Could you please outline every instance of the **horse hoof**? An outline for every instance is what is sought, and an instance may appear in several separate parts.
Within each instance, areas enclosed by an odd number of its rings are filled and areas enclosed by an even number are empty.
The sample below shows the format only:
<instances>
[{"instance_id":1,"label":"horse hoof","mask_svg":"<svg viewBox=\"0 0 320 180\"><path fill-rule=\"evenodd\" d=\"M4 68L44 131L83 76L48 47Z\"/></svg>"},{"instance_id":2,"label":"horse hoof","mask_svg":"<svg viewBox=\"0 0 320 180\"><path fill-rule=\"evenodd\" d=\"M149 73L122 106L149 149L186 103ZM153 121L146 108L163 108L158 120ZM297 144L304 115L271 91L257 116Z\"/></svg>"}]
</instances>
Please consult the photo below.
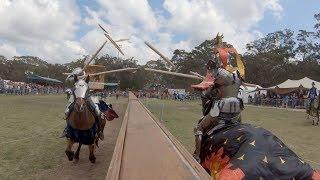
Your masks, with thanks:
<instances>
[{"instance_id":1,"label":"horse hoof","mask_svg":"<svg viewBox=\"0 0 320 180\"><path fill-rule=\"evenodd\" d=\"M65 151L66 154L70 162L71 161L72 161L74 157L74 152L72 151Z\"/></svg>"},{"instance_id":2,"label":"horse hoof","mask_svg":"<svg viewBox=\"0 0 320 180\"><path fill-rule=\"evenodd\" d=\"M91 163L95 163L96 159L96 157L94 156L90 156L89 159Z\"/></svg>"}]
</instances>

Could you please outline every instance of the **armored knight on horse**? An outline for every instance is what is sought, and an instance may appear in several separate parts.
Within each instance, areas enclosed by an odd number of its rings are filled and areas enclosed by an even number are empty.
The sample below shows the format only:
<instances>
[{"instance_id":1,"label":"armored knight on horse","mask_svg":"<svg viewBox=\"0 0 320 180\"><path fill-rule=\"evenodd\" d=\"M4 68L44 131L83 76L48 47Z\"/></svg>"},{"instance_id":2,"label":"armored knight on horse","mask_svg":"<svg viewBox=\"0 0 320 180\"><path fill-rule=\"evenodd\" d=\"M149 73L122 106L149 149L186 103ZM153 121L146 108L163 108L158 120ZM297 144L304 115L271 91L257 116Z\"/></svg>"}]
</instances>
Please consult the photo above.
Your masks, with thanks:
<instances>
[{"instance_id":1,"label":"armored knight on horse","mask_svg":"<svg viewBox=\"0 0 320 180\"><path fill-rule=\"evenodd\" d=\"M65 152L69 160L78 159L80 150L82 144L89 145L89 150L90 152L89 159L93 164L96 159L94 155L95 143L98 147L98 137L102 140L104 139L103 131L107 120L110 121L119 116L113 111L112 106L105 103L102 99L98 92L104 88L104 74L127 71L136 70L136 68L127 68L101 72L104 68L103 66L89 65L91 61L95 58L107 42L109 40L118 50L122 55L123 53L120 48L107 33L104 29L107 39L103 44L89 60L85 62L84 68L77 67L70 73L64 73L68 75L67 80L74 82L74 87L71 91L69 97L65 112L67 124L64 134L67 138L67 147ZM71 149L74 143L80 143L75 154ZM96 71L100 70L100 72Z\"/></svg>"},{"instance_id":2,"label":"armored knight on horse","mask_svg":"<svg viewBox=\"0 0 320 180\"><path fill-rule=\"evenodd\" d=\"M271 179L312 179L316 180L320 179L320 173L312 169L310 165L302 160L279 139L270 132L262 128L243 123L241 121L241 112L244 108L243 103L239 95L240 85L250 85L244 82L245 68L240 56L232 46L222 41L223 36L218 35L215 40L212 59L207 63L207 73L205 77L202 76L150 69L145 68L145 70L161 73L169 74L182 77L197 79L203 79L202 83L195 85L191 85L194 89L202 91L202 100L203 116L196 125L194 129L195 141L195 147L194 157L207 171L214 179L224 180L229 179Z\"/></svg>"},{"instance_id":3,"label":"armored knight on horse","mask_svg":"<svg viewBox=\"0 0 320 180\"><path fill-rule=\"evenodd\" d=\"M241 123L241 112L244 108L239 93L240 85L243 85L244 71L244 67L239 55L234 48L221 44L222 37L215 38L219 40L215 46L213 60L209 61L208 71L212 71L213 81L211 85L207 87L201 85L196 86L204 91L202 99L204 111L203 117L194 128L196 149L194 153L195 159L216 179L308 179L320 179L320 174L312 169L308 164L303 161L280 140L275 136L265 129L247 124ZM232 60L237 61L237 68L232 64Z\"/></svg>"},{"instance_id":4,"label":"armored knight on horse","mask_svg":"<svg viewBox=\"0 0 320 180\"><path fill-rule=\"evenodd\" d=\"M309 117L311 116L317 118L317 122L315 123L314 119L312 125L319 125L320 117L320 95L318 92L317 94L317 89L314 82L312 82L312 86L309 90L308 95L308 102L306 107L307 119L311 118Z\"/></svg>"}]
</instances>

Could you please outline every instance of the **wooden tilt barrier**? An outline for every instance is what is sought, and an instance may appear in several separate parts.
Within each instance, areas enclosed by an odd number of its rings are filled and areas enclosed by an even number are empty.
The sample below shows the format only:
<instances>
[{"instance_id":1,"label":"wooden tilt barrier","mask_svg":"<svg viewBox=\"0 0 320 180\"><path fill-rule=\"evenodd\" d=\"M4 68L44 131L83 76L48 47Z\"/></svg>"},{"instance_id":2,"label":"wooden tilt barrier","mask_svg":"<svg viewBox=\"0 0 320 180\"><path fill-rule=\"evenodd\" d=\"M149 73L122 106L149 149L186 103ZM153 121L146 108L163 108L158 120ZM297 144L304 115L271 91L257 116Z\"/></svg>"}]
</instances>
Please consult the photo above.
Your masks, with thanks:
<instances>
[{"instance_id":1,"label":"wooden tilt barrier","mask_svg":"<svg viewBox=\"0 0 320 180\"><path fill-rule=\"evenodd\" d=\"M192 156L182 145L154 115L130 92L128 105L118 137L111 162L105 179L112 180L124 179L137 180L151 179L153 180L160 179L212 179L206 171L196 162Z\"/></svg>"}]
</instances>

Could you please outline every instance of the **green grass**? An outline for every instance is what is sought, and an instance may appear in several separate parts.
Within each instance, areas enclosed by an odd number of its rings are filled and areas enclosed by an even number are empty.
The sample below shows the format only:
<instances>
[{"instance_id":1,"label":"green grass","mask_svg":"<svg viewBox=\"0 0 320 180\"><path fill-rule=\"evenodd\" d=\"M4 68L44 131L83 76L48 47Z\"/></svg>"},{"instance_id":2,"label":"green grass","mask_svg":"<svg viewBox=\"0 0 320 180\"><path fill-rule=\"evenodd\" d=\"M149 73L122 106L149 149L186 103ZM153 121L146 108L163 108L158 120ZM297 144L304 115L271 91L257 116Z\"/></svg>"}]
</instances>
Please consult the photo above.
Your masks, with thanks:
<instances>
[{"instance_id":1,"label":"green grass","mask_svg":"<svg viewBox=\"0 0 320 180\"><path fill-rule=\"evenodd\" d=\"M0 113L1 114L0 125L1 130L0 133L0 179L5 178L10 178L21 176L32 173L36 171L49 169L60 163L58 158L54 158L53 155L61 154L61 148L66 143L61 139L59 138L64 126L63 113L66 100L64 96L1 96Z\"/></svg>"},{"instance_id":2,"label":"green grass","mask_svg":"<svg viewBox=\"0 0 320 180\"><path fill-rule=\"evenodd\" d=\"M285 144L316 169L320 169L320 126L311 126L311 120L306 120L304 112L291 111L287 110L270 108L256 107L246 107L242 114L242 118L243 122L254 124L263 127L272 132L282 140ZM201 116L201 109L200 102L194 101L189 101L183 102L167 100L147 99L149 100L143 100L144 104L148 107L150 111L160 119L161 117L161 108L163 105L162 121L170 131L187 149L191 154L194 149L194 143L193 128Z\"/></svg>"},{"instance_id":3,"label":"green grass","mask_svg":"<svg viewBox=\"0 0 320 180\"><path fill-rule=\"evenodd\" d=\"M53 95L51 96L0 96L0 164L0 179L23 179L31 177L35 174L55 168L62 164L65 159L64 150L66 146L65 139L59 138L65 126L65 120L63 120L66 101L66 96L58 95Z\"/></svg>"}]
</instances>

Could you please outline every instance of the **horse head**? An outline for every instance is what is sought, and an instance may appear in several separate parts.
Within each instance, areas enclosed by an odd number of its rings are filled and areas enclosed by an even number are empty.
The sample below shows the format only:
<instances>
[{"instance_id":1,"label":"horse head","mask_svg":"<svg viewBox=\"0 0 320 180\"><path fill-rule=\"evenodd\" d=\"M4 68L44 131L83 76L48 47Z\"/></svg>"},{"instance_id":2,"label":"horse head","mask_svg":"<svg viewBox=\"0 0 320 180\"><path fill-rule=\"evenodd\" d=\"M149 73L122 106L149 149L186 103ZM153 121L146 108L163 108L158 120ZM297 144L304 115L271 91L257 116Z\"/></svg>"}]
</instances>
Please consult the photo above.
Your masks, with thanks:
<instances>
[{"instance_id":1,"label":"horse head","mask_svg":"<svg viewBox=\"0 0 320 180\"><path fill-rule=\"evenodd\" d=\"M75 103L74 107L75 111L79 112L83 112L86 106L86 100L85 100L87 92L89 88L88 84L89 82L89 76L87 76L87 78L85 80L81 79L77 80L75 84L74 96L75 98Z\"/></svg>"}]
</instances>

